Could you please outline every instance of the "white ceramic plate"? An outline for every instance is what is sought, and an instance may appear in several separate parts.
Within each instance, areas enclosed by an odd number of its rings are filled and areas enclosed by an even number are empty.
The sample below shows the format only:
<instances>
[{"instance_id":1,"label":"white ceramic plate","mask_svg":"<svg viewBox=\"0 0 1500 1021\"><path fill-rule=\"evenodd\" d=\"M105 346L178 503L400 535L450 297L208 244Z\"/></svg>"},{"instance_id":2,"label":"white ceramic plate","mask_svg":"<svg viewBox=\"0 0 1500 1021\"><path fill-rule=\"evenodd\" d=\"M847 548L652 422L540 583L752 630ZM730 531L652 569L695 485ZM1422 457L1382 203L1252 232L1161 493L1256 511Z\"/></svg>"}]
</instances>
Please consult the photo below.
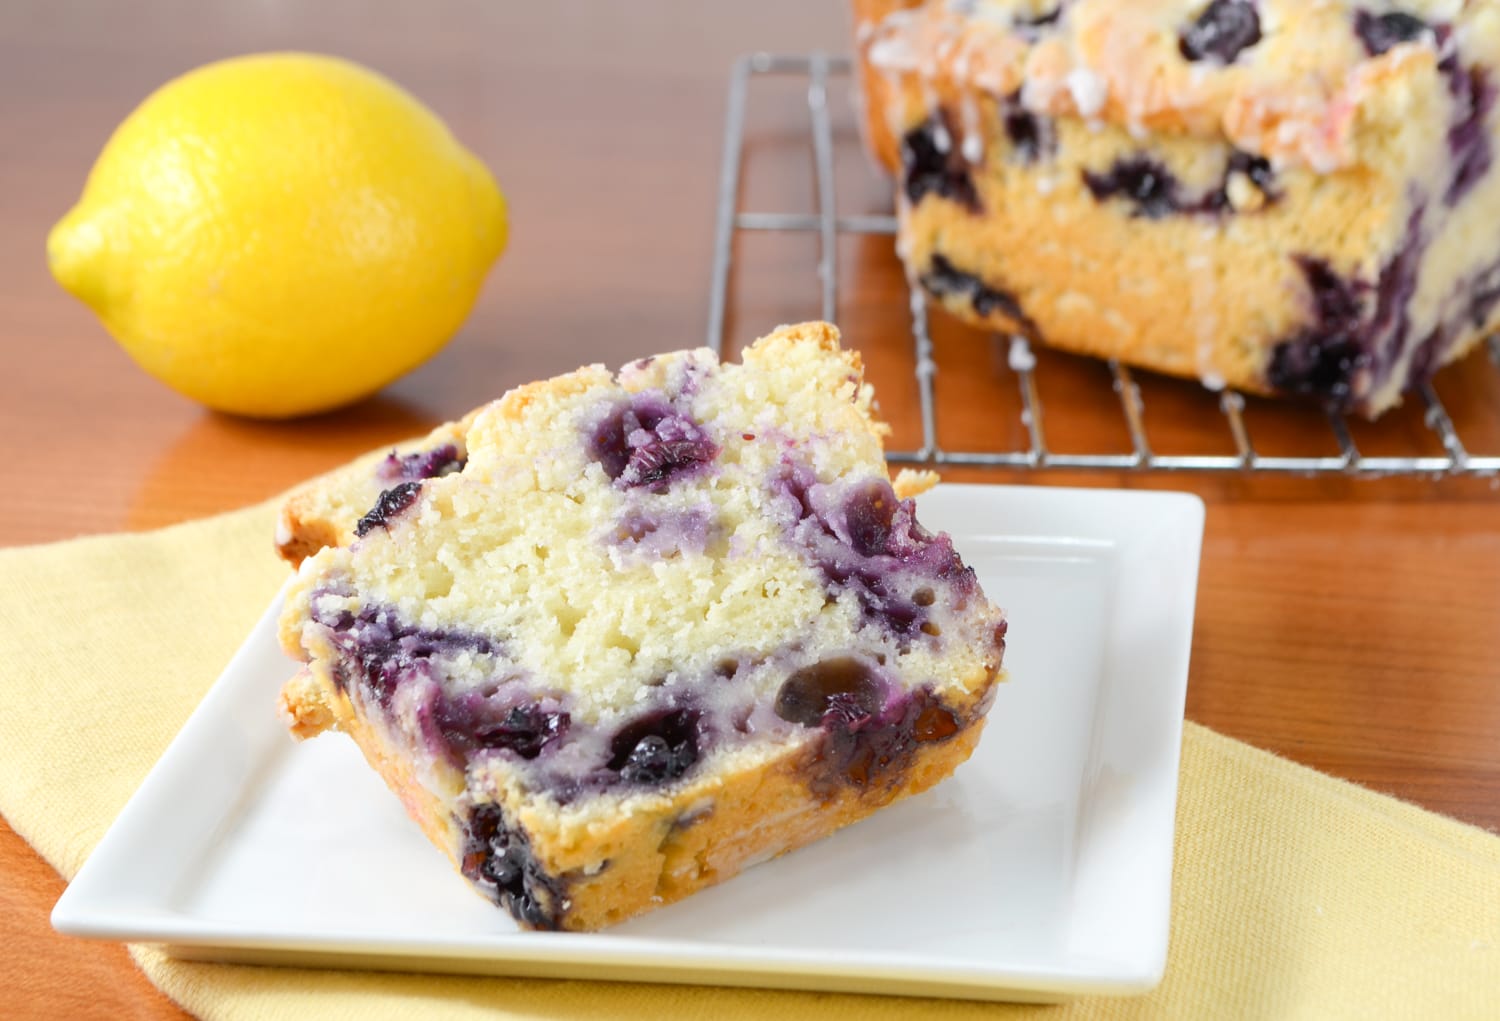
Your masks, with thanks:
<instances>
[{"instance_id":1,"label":"white ceramic plate","mask_svg":"<svg viewBox=\"0 0 1500 1021\"><path fill-rule=\"evenodd\" d=\"M1082 994L1142 993L1157 984L1165 967L1178 762L1203 517L1201 501L1184 494L945 485L920 499L922 521L948 531L992 598L1010 613L1008 672L976 755L945 783L813 845L655 913L599 934L526 933L474 893L418 831L348 739L335 735L297 745L274 713L276 691L292 669L275 642L276 600L56 905L52 924L72 935L161 944L179 956L217 960L762 986L993 999L1056 1000Z\"/></svg>"}]
</instances>

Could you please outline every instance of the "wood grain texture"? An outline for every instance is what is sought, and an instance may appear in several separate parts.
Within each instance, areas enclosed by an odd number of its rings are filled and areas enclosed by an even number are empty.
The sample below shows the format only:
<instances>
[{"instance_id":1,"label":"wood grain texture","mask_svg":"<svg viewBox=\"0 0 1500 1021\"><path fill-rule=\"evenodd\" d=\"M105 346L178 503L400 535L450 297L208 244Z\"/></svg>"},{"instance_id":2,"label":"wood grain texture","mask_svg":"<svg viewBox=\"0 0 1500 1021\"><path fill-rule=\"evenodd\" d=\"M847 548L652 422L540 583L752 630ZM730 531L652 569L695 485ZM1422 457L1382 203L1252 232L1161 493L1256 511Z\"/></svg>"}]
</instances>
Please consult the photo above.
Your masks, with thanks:
<instances>
[{"instance_id":1,"label":"wood grain texture","mask_svg":"<svg viewBox=\"0 0 1500 1021\"><path fill-rule=\"evenodd\" d=\"M147 0L131 5L23 0L0 6L0 466L0 543L19 544L164 524L252 503L364 450L422 431L520 383L595 361L611 362L703 341L726 74L734 56L754 49L847 49L843 5L780 0L743 6L672 0L602 3L248 3ZM87 311L51 282L43 259L45 232L74 199L107 133L148 91L182 70L234 53L287 48L336 52L383 70L431 105L495 171L513 205L513 239L467 326L441 356L371 400L341 412L293 423L252 423L202 411L138 372ZM1500 516L1489 482L945 472L952 480L1193 489L1209 504L1188 706L1190 718L1334 774L1492 828L1500 826ZM6 1017L181 1017L142 980L120 948L58 938L45 922L61 883L8 828L0 828L0 930L6 941L0 999ZM849 341L863 350L899 449L920 442L903 279L887 238L857 238L839 244L840 320ZM1027 440L1002 345L937 319L939 436L950 447L1015 450ZM738 344L777 324L817 315L816 242L809 236L773 235L741 239L728 330ZM748 121L746 209L812 210L814 200L799 83L758 84ZM1042 397L1056 450L1128 450L1106 373L1096 364L1042 352ZM1212 396L1189 384L1145 378L1148 424L1161 453L1229 452ZM1467 434L1500 451L1500 375L1476 363L1445 373L1438 385ZM888 210L888 184L863 161L843 90L833 97L842 212ZM1319 413L1255 402L1247 414L1262 453L1334 451ZM1368 453L1436 452L1416 409L1406 409L1355 434ZM67 468L69 498L50 483Z\"/></svg>"}]
</instances>

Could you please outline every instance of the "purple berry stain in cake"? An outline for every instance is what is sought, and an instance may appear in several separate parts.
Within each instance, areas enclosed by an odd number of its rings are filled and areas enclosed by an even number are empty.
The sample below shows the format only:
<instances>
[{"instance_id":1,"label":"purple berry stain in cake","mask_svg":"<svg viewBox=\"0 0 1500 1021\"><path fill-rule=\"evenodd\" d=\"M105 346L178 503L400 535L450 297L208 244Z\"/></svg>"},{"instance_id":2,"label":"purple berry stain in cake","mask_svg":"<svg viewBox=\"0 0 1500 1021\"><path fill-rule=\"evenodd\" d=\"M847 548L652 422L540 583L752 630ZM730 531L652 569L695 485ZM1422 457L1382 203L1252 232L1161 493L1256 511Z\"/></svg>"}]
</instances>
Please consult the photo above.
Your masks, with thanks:
<instances>
[{"instance_id":1,"label":"purple berry stain in cake","mask_svg":"<svg viewBox=\"0 0 1500 1021\"><path fill-rule=\"evenodd\" d=\"M517 704L508 699L472 692L456 695L439 692L433 700L432 716L452 760L460 767L468 755L481 750L503 750L527 761L535 759L549 746L564 739L571 727L571 717L555 698Z\"/></svg>"},{"instance_id":2,"label":"purple berry stain in cake","mask_svg":"<svg viewBox=\"0 0 1500 1021\"><path fill-rule=\"evenodd\" d=\"M1225 64L1233 63L1243 51L1257 44L1262 38L1258 13L1252 0L1212 0L1197 18L1180 33L1179 40L1179 51L1186 60L1196 62L1212 56Z\"/></svg>"},{"instance_id":3,"label":"purple berry stain in cake","mask_svg":"<svg viewBox=\"0 0 1500 1021\"><path fill-rule=\"evenodd\" d=\"M872 557L885 552L890 541L898 502L893 489L882 481L868 481L858 485L848 498L845 521L850 543L855 552L864 557Z\"/></svg>"},{"instance_id":4,"label":"purple berry stain in cake","mask_svg":"<svg viewBox=\"0 0 1500 1021\"><path fill-rule=\"evenodd\" d=\"M1418 40L1434 30L1429 24L1417 16L1401 11L1393 11L1378 15L1370 11L1361 9L1355 13L1354 30L1363 44L1366 51L1372 57L1382 55L1398 45Z\"/></svg>"},{"instance_id":5,"label":"purple berry stain in cake","mask_svg":"<svg viewBox=\"0 0 1500 1021\"><path fill-rule=\"evenodd\" d=\"M955 140L946 114L939 114L914 128L903 137L900 148L905 195L913 205L929 194L958 203L973 213L982 212L982 205L971 174L971 168Z\"/></svg>"},{"instance_id":6,"label":"purple berry stain in cake","mask_svg":"<svg viewBox=\"0 0 1500 1021\"><path fill-rule=\"evenodd\" d=\"M664 560L687 553L702 553L708 548L711 537L720 535L710 509L696 509L678 512L649 512L633 508L622 516L609 537L622 550Z\"/></svg>"},{"instance_id":7,"label":"purple berry stain in cake","mask_svg":"<svg viewBox=\"0 0 1500 1021\"><path fill-rule=\"evenodd\" d=\"M407 481L399 484L381 492L373 508L359 519L355 527L356 536L362 538L378 527L388 529L390 520L405 511L416 499L421 489L421 481Z\"/></svg>"},{"instance_id":8,"label":"purple berry stain in cake","mask_svg":"<svg viewBox=\"0 0 1500 1021\"><path fill-rule=\"evenodd\" d=\"M538 705L513 706L500 721L477 725L474 730L474 740L482 748L505 748L528 760L536 758L547 745L562 738L567 732L570 722L570 714L554 709L546 709Z\"/></svg>"},{"instance_id":9,"label":"purple berry stain in cake","mask_svg":"<svg viewBox=\"0 0 1500 1021\"><path fill-rule=\"evenodd\" d=\"M590 453L615 483L625 488L649 487L662 490L679 477L688 475L710 464L720 450L699 424L686 415L672 408L658 393L635 394L629 402L609 413L593 431L589 443Z\"/></svg>"},{"instance_id":10,"label":"purple berry stain in cake","mask_svg":"<svg viewBox=\"0 0 1500 1021\"><path fill-rule=\"evenodd\" d=\"M1369 362L1370 354L1362 342L1363 292L1366 288L1339 275L1323 260L1298 256L1297 263L1303 274L1312 298L1314 318L1310 325L1274 349L1266 379L1277 390L1290 394L1329 398L1341 404L1348 399L1355 374Z\"/></svg>"},{"instance_id":11,"label":"purple berry stain in cake","mask_svg":"<svg viewBox=\"0 0 1500 1021\"><path fill-rule=\"evenodd\" d=\"M1295 260L1311 295L1312 321L1273 349L1266 382L1284 394L1320 398L1347 408L1359 394L1361 377L1376 371L1389 372L1404 346L1410 329L1408 306L1415 291L1424 243L1422 231L1423 212L1421 208L1410 218L1402 244L1374 282L1341 276L1324 260L1299 255Z\"/></svg>"},{"instance_id":12,"label":"purple berry stain in cake","mask_svg":"<svg viewBox=\"0 0 1500 1021\"><path fill-rule=\"evenodd\" d=\"M1027 109L1021 104L1019 91L1006 98L1000 107L999 114L1000 125L1018 161L1023 164L1033 164L1051 156L1055 149L1056 139L1051 121Z\"/></svg>"},{"instance_id":13,"label":"purple berry stain in cake","mask_svg":"<svg viewBox=\"0 0 1500 1021\"><path fill-rule=\"evenodd\" d=\"M939 297L957 297L968 300L976 314L984 317L999 312L1014 321L1029 333L1036 334L1036 325L1025 313L1014 295L954 266L944 255L934 254L928 269L920 275L920 283L930 293Z\"/></svg>"},{"instance_id":14,"label":"purple berry stain in cake","mask_svg":"<svg viewBox=\"0 0 1500 1021\"><path fill-rule=\"evenodd\" d=\"M396 686L411 677L429 678L433 673L429 661L437 657L449 657L463 653L495 655L501 651L498 643L484 635L424 628L403 620L395 610L377 605L366 605L357 613L326 610L322 604L322 593L315 593L310 601L310 613L313 620L327 629L330 639L342 655L338 680L340 690L347 690L349 680L358 679L378 704L388 710Z\"/></svg>"},{"instance_id":15,"label":"purple berry stain in cake","mask_svg":"<svg viewBox=\"0 0 1500 1021\"><path fill-rule=\"evenodd\" d=\"M1447 79L1457 112L1448 132L1447 141L1454 169L1444 200L1449 207L1456 206L1490 170L1493 164L1493 151L1489 121L1496 99L1496 90L1483 68L1475 68L1466 72L1457 66L1456 58L1448 58L1443 65L1453 65Z\"/></svg>"},{"instance_id":16,"label":"purple berry stain in cake","mask_svg":"<svg viewBox=\"0 0 1500 1021\"><path fill-rule=\"evenodd\" d=\"M1450 311L1444 321L1427 336L1413 355L1410 374L1413 379L1429 379L1444 361L1454 342L1468 330L1484 330L1500 303L1500 262L1495 262L1469 276L1455 287L1447 307Z\"/></svg>"},{"instance_id":17,"label":"purple berry stain in cake","mask_svg":"<svg viewBox=\"0 0 1500 1021\"><path fill-rule=\"evenodd\" d=\"M416 481L443 476L463 469L466 459L460 454L456 445L449 443L427 450L420 450L404 455L393 452L384 459L377 471L377 478L384 482Z\"/></svg>"},{"instance_id":18,"label":"purple berry stain in cake","mask_svg":"<svg viewBox=\"0 0 1500 1021\"><path fill-rule=\"evenodd\" d=\"M465 838L461 864L462 873L496 903L520 921L540 929L553 930L558 928L557 912L567 898L564 885L541 868L531 852L530 842L522 828L513 825L497 804L481 804L474 809L465 823Z\"/></svg>"},{"instance_id":19,"label":"purple berry stain in cake","mask_svg":"<svg viewBox=\"0 0 1500 1021\"><path fill-rule=\"evenodd\" d=\"M978 587L973 570L963 565L948 536L928 533L915 519L913 501L899 499L885 479L871 479L840 490L820 485L789 465L774 484L784 493L783 504L796 523L792 531L793 542L803 547L833 593L852 592L866 621L876 622L906 645L920 636L937 637L941 632L932 618L939 590L948 593L952 602L962 605Z\"/></svg>"}]
</instances>

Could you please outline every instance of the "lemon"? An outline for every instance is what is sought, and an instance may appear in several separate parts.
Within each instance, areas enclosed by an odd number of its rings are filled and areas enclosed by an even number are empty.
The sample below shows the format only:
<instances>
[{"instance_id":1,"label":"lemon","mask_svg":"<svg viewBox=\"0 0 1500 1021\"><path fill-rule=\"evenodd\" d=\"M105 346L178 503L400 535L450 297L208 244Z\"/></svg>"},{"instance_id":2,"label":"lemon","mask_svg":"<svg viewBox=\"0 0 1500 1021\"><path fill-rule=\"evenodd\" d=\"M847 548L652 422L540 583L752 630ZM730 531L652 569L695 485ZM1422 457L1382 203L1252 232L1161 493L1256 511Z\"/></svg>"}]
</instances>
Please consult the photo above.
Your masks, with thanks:
<instances>
[{"instance_id":1,"label":"lemon","mask_svg":"<svg viewBox=\"0 0 1500 1021\"><path fill-rule=\"evenodd\" d=\"M372 393L435 354L462 325L507 237L506 203L492 176L433 113L386 78L342 59L284 52L234 58L201 67L158 88L115 130L89 175L82 197L48 236L48 260L56 280L95 311L111 334L145 370L183 394L212 408L255 417L288 417L338 407Z\"/></svg>"}]
</instances>

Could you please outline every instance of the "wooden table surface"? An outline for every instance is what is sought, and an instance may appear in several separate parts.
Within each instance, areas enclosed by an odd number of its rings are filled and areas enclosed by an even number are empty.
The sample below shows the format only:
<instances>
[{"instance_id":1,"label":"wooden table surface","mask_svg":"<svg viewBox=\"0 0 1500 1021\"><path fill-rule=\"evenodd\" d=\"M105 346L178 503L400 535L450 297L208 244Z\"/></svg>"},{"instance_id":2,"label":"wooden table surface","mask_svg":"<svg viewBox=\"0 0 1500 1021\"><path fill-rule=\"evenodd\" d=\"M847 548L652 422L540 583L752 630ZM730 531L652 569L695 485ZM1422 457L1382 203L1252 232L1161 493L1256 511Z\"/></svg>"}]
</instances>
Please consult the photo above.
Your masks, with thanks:
<instances>
[{"instance_id":1,"label":"wooden table surface","mask_svg":"<svg viewBox=\"0 0 1500 1021\"><path fill-rule=\"evenodd\" d=\"M848 49L843 6L786 0L744 5L642 0L631 3L260 3L151 0L131 5L23 0L0 10L0 480L0 544L36 543L96 532L144 529L253 503L356 453L421 431L533 377L703 342L727 71L738 53ZM50 280L43 255L46 230L71 204L111 128L154 87L185 69L228 54L292 48L339 53L383 70L432 106L495 171L513 206L513 239L463 332L433 361L372 399L342 412L291 423L252 422L204 412L136 370L91 314ZM944 472L964 481L1192 489L1207 500L1208 512L1187 711L1191 719L1330 773L1494 829L1500 821L1500 494L1486 481L969 471ZM64 883L8 827L0 823L0 1013L8 1017L182 1017L136 972L122 948L54 936L46 918ZM864 350L899 449L919 442L904 287L888 238L870 237L840 243L840 318L848 341ZM947 447L1024 448L1016 385L997 342L937 319L939 431ZM745 208L810 211L814 202L802 85L791 81L758 82L747 125ZM738 343L777 323L817 317L816 240L810 235L763 235L738 245L728 333ZM1128 449L1105 374L1099 365L1043 352L1041 379L1050 438L1059 450ZM1229 452L1214 397L1193 384L1145 379L1147 419L1159 452ZM1474 450L1500 453L1500 373L1479 358L1440 377L1439 387ZM833 107L842 212L888 211L889 188L862 160L842 84ZM1251 402L1252 437L1261 451L1333 453L1331 436L1317 412ZM1355 434L1370 453L1435 452L1417 410L1409 408Z\"/></svg>"}]
</instances>

